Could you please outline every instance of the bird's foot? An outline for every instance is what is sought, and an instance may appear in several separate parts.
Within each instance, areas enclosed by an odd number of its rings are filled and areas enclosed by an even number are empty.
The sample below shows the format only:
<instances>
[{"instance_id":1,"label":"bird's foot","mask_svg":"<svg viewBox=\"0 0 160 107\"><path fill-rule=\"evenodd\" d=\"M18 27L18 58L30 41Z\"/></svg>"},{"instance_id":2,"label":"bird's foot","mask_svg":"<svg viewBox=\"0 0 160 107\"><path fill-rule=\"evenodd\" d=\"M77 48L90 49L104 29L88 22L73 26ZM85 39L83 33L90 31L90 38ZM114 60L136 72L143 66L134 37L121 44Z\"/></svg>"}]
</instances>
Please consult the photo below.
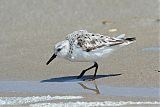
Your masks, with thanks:
<instances>
[{"instance_id":1,"label":"bird's foot","mask_svg":"<svg viewBox=\"0 0 160 107\"><path fill-rule=\"evenodd\" d=\"M80 75L76 77L78 78L76 79L79 79L83 76Z\"/></svg>"},{"instance_id":2,"label":"bird's foot","mask_svg":"<svg viewBox=\"0 0 160 107\"><path fill-rule=\"evenodd\" d=\"M84 74L84 72L83 72L76 78L78 79L82 78L82 77Z\"/></svg>"},{"instance_id":3,"label":"bird's foot","mask_svg":"<svg viewBox=\"0 0 160 107\"><path fill-rule=\"evenodd\" d=\"M92 78L88 79L83 79L83 81L94 81L95 79L96 78Z\"/></svg>"}]
</instances>

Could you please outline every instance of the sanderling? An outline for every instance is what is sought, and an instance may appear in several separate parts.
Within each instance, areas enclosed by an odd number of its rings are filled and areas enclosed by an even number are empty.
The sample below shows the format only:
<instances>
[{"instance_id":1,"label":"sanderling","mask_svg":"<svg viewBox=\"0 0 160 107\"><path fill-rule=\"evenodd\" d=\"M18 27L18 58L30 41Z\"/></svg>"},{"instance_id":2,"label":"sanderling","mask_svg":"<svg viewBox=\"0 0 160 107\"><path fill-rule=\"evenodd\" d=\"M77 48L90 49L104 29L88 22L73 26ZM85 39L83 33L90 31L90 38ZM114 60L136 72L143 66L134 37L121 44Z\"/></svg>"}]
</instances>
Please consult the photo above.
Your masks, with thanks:
<instances>
[{"instance_id":1,"label":"sanderling","mask_svg":"<svg viewBox=\"0 0 160 107\"><path fill-rule=\"evenodd\" d=\"M116 50L121 47L125 46L135 41L136 40L135 37L126 38L124 33L116 37L111 37L99 34L91 33L90 33L85 30L78 30L80 31L75 31L72 33L67 35L66 39L56 44L54 48L54 53L47 63L46 62L47 66L56 56L64 58L70 61L83 62L94 62L94 65L82 71L80 75L76 78L78 79L82 77L85 73L87 71L95 67L95 72L93 76L93 79L95 79L98 67L98 65L96 61L100 58L107 56L115 50Z\"/></svg>"}]
</instances>

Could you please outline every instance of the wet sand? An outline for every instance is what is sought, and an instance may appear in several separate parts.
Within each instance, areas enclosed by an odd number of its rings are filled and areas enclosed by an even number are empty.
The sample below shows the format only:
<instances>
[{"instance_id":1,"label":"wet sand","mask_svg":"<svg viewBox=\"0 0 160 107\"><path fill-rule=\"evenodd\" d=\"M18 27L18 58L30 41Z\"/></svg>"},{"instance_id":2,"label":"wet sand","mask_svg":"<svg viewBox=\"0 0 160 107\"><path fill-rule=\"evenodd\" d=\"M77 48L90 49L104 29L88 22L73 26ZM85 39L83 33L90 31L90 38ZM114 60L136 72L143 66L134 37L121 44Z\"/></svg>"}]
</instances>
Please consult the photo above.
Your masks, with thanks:
<instances>
[{"instance_id":1,"label":"wet sand","mask_svg":"<svg viewBox=\"0 0 160 107\"><path fill-rule=\"evenodd\" d=\"M9 97L45 96L49 95L54 96L64 96L66 95L81 96L84 98L76 101L88 101L92 102L101 101L133 101L152 102L156 101L159 102L160 91L160 79L159 75L160 67L160 61L159 57L160 47L159 29L160 29L158 10L160 3L158 0L125 0L121 1L117 0L89 0L91 1L80 0L76 1L72 0L65 1L53 0L38 1L30 0L22 0L24 1L16 0L12 1L6 0L1 0L0 3L0 59L0 97ZM120 49L108 57L98 61L99 66L98 75L99 75L95 81L97 86L99 89L99 94L95 91L96 87L93 83L75 79L76 76L80 74L82 70L92 65L91 63L76 62L76 63L71 62L58 58L53 61L50 65L46 66L45 64L52 54L54 44L64 39L67 34L80 29L85 29L91 32L93 32L111 36L116 36L125 33L127 37L136 37L137 41L129 46ZM43 87L48 88L47 92L37 91L36 90ZM94 89L89 89L82 85L87 83ZM86 75L91 75L95 73L91 70L86 73ZM55 103L64 102L68 102L65 100L56 101L50 101ZM21 82L29 82L26 84L22 84ZM137 92L143 95L137 96ZM21 104L25 107L30 105ZM17 87L17 82L21 83ZM144 93L140 93L145 89L146 89ZM151 106L159 106L155 105L147 104ZM56 89L56 83L57 87L62 90ZM114 91L107 91L107 89L112 90ZM33 81L37 82L35 85ZM139 104L144 106L146 104ZM9 88L10 84L12 87ZM32 86L35 91L33 91Z\"/></svg>"}]
</instances>

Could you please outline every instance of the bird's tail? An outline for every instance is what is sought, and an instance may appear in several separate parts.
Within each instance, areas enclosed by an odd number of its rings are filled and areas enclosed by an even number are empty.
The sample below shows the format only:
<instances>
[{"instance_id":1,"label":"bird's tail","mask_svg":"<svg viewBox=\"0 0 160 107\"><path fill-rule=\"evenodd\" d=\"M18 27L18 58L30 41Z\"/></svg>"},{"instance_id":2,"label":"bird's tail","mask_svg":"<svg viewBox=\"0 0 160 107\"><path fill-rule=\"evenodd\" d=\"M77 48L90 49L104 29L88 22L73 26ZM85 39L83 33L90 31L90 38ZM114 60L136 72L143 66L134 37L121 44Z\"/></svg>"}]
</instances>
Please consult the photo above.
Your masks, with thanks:
<instances>
[{"instance_id":1,"label":"bird's tail","mask_svg":"<svg viewBox=\"0 0 160 107\"><path fill-rule=\"evenodd\" d=\"M136 37L130 37L126 38L125 35L126 34L122 34L118 36L117 35L116 39L125 40L127 42L131 42L136 40Z\"/></svg>"},{"instance_id":2,"label":"bird's tail","mask_svg":"<svg viewBox=\"0 0 160 107\"><path fill-rule=\"evenodd\" d=\"M136 38L137 37L125 37L125 34L122 34L118 36L117 35L116 39L121 41L122 39L123 43L120 45L123 46L128 45L134 42L135 42Z\"/></svg>"},{"instance_id":3,"label":"bird's tail","mask_svg":"<svg viewBox=\"0 0 160 107\"><path fill-rule=\"evenodd\" d=\"M124 38L124 45L127 45L132 43L135 42L136 38L137 37L127 37L129 38Z\"/></svg>"},{"instance_id":4,"label":"bird's tail","mask_svg":"<svg viewBox=\"0 0 160 107\"><path fill-rule=\"evenodd\" d=\"M136 37L130 37L128 38L123 38L127 41L131 41L129 42L134 41L136 40Z\"/></svg>"}]
</instances>

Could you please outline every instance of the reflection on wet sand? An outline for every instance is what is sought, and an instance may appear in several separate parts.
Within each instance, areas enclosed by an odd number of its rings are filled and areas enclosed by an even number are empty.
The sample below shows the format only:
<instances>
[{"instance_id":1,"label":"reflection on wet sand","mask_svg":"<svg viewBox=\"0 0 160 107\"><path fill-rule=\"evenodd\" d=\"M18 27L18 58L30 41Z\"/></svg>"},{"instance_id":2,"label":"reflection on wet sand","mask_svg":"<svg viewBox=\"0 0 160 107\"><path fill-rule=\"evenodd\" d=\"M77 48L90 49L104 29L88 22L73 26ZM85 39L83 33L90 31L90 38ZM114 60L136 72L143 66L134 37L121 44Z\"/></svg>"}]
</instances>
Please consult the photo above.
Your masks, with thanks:
<instances>
[{"instance_id":1,"label":"reflection on wet sand","mask_svg":"<svg viewBox=\"0 0 160 107\"><path fill-rule=\"evenodd\" d=\"M49 94L53 94L57 93L58 95L61 94L71 94L82 95L83 93L88 94L100 94L107 97L110 96L126 96L142 97L146 97L155 98L155 99L159 98L159 92L160 88L156 88L152 87L149 88L145 87L121 87L111 86L103 84L96 84L96 81L90 81L86 80L88 81L70 82L54 82L42 83L38 81L0 81L0 96L3 96L3 93L10 93L14 94L15 92L20 94L21 93L28 93Z\"/></svg>"},{"instance_id":2,"label":"reflection on wet sand","mask_svg":"<svg viewBox=\"0 0 160 107\"><path fill-rule=\"evenodd\" d=\"M96 93L96 94L100 94L100 92L98 88L95 80L90 82L91 83L93 83L95 87L96 88L91 88L86 85L88 84L84 84L88 82L83 82L79 83L77 83L85 89L90 90Z\"/></svg>"}]
</instances>

